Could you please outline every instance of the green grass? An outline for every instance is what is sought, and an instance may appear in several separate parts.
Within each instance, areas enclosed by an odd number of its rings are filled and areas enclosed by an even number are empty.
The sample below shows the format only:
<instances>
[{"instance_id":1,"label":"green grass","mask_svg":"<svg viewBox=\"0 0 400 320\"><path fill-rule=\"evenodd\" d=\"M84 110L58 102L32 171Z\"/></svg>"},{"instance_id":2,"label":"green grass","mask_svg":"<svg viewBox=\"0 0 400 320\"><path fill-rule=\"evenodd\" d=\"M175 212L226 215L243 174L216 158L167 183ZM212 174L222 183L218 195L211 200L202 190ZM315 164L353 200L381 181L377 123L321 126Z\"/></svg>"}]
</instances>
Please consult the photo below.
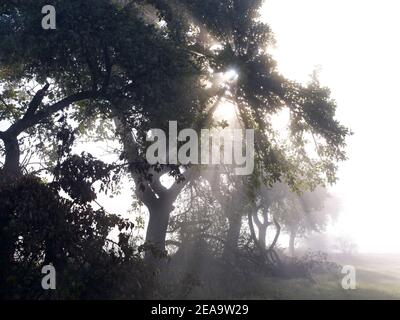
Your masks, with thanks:
<instances>
[{"instance_id":1,"label":"green grass","mask_svg":"<svg viewBox=\"0 0 400 320\"><path fill-rule=\"evenodd\" d=\"M314 275L315 284L308 280L298 279L300 280L287 280L272 278L263 278L256 286L256 291L243 297L245 299L343 299L347 300L370 299L376 300L383 299L400 299L400 256L394 255L374 255L361 254L354 256L331 256L330 259L342 265L353 265L356 269L356 289L352 290L344 290L340 284L344 275L340 274L331 274L327 273Z\"/></svg>"},{"instance_id":2,"label":"green grass","mask_svg":"<svg viewBox=\"0 0 400 320\"><path fill-rule=\"evenodd\" d=\"M208 272L208 280L203 285L196 287L187 298L192 299L221 299L288 300L313 300L317 299L326 300L363 300L400 299L400 257L393 257L386 255L359 255L351 257L333 256L329 259L343 265L353 265L356 269L356 289L352 290L347 290L343 289L341 284L344 274L325 273L313 274L313 278L315 282L305 279L286 279L270 277L259 277L244 281L232 281L228 280L218 284L218 275L214 280L209 278L211 276Z\"/></svg>"},{"instance_id":3,"label":"green grass","mask_svg":"<svg viewBox=\"0 0 400 320\"><path fill-rule=\"evenodd\" d=\"M342 277L341 275L326 274L314 276L316 284L308 280L288 280L269 278L265 278L261 280L256 293L242 298L249 299L303 299L307 300L322 299L331 299L335 300L340 299L350 300L355 299L400 299L400 282L398 279L389 277L381 274L363 270L358 270L357 275L357 285L355 290L344 290L341 285Z\"/></svg>"}]
</instances>

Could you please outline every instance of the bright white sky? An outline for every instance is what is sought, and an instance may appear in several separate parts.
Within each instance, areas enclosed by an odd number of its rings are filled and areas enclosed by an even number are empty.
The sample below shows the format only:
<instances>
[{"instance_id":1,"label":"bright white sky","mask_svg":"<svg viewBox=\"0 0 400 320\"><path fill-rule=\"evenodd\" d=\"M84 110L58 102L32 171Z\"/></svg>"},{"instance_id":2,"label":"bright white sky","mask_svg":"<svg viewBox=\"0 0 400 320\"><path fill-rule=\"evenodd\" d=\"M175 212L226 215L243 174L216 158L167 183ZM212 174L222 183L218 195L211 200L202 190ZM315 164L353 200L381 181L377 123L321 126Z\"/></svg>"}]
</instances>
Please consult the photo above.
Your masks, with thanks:
<instances>
[{"instance_id":1,"label":"bright white sky","mask_svg":"<svg viewBox=\"0 0 400 320\"><path fill-rule=\"evenodd\" d=\"M358 244L360 252L400 252L400 215L399 192L400 174L397 167L400 162L398 136L400 108L400 101L397 95L399 91L400 59L400 0L267 0L263 10L263 18L270 25L276 36L277 44L274 54L278 61L281 72L288 77L300 81L307 81L313 69L321 67L320 81L331 88L333 96L338 102L338 119L351 128L356 134L348 140L348 161L342 164L339 174L340 181L331 191L340 198L342 206L341 216L331 233L350 235Z\"/></svg>"}]
</instances>

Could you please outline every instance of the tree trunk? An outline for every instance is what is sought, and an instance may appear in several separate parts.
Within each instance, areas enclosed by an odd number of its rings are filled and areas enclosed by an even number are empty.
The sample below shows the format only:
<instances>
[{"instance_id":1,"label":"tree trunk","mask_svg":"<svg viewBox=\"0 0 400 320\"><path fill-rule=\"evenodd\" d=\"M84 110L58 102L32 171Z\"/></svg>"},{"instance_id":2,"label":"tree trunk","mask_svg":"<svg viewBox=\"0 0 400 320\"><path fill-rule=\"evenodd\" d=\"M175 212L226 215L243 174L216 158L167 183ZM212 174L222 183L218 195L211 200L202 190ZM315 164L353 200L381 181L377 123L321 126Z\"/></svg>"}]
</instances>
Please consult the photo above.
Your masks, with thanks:
<instances>
[{"instance_id":1,"label":"tree trunk","mask_svg":"<svg viewBox=\"0 0 400 320\"><path fill-rule=\"evenodd\" d=\"M158 253L163 253L165 250L165 245L166 237L170 214L173 208L173 207L166 204L158 203L153 206L148 206L149 214L149 221L146 234L146 242L154 247L156 251L161 251ZM146 261L154 261L157 255L156 252L147 251L145 255Z\"/></svg>"},{"instance_id":2,"label":"tree trunk","mask_svg":"<svg viewBox=\"0 0 400 320\"><path fill-rule=\"evenodd\" d=\"M9 271L14 262L15 240L12 234L7 230L11 217L9 212L0 212L0 262L2 269L0 272L0 286L6 287L5 282L9 274ZM0 169L0 184L7 184L16 180L21 176L20 162L20 150L17 138L2 135L2 139L4 143L5 151L5 162L3 168Z\"/></svg>"},{"instance_id":3,"label":"tree trunk","mask_svg":"<svg viewBox=\"0 0 400 320\"><path fill-rule=\"evenodd\" d=\"M265 250L267 249L266 244L266 238L267 226L268 225L264 224L259 227L259 240L261 248Z\"/></svg>"},{"instance_id":4,"label":"tree trunk","mask_svg":"<svg viewBox=\"0 0 400 320\"><path fill-rule=\"evenodd\" d=\"M289 255L292 257L294 257L295 253L295 239L296 235L295 231L291 231L290 233L289 246Z\"/></svg>"},{"instance_id":5,"label":"tree trunk","mask_svg":"<svg viewBox=\"0 0 400 320\"><path fill-rule=\"evenodd\" d=\"M20 150L17 138L15 137L10 137L8 136L3 138L5 149L5 163L0 176L0 182L5 182L12 181L21 176L20 159Z\"/></svg>"},{"instance_id":6,"label":"tree trunk","mask_svg":"<svg viewBox=\"0 0 400 320\"><path fill-rule=\"evenodd\" d=\"M177 181L168 189L164 187L160 181L161 172L151 171L152 179L145 178L142 172L136 169L137 163L145 163L147 160L140 156L138 146L134 138L131 130L124 121L122 115L119 119L117 116L114 120L116 125L117 133L120 137L123 145L125 155L125 159L129 161L129 171L135 182L135 191L137 196L149 210L149 221L146 234L146 243L150 245L155 250L149 250L145 252L145 261L155 266L159 265L159 261L158 257L165 252L165 243L170 214L175 209L173 205L181 191L187 183L192 177L190 168L183 173L184 181Z\"/></svg>"},{"instance_id":7,"label":"tree trunk","mask_svg":"<svg viewBox=\"0 0 400 320\"><path fill-rule=\"evenodd\" d=\"M226 242L224 248L223 257L226 258L232 258L233 254L236 250L238 246L238 242L240 234L241 226L241 219L240 215L233 215L230 217L228 217L229 224L229 228L227 233Z\"/></svg>"},{"instance_id":8,"label":"tree trunk","mask_svg":"<svg viewBox=\"0 0 400 320\"><path fill-rule=\"evenodd\" d=\"M166 237L170 214L173 210L173 206L159 199L156 203L146 205L149 212L149 221L146 234L146 244L152 246L145 252L144 261L148 268L149 273L153 273L155 275L148 280L144 293L146 299L154 299L159 281L158 275L159 275L158 271L162 270L165 265L166 260L162 258L166 248Z\"/></svg>"}]
</instances>

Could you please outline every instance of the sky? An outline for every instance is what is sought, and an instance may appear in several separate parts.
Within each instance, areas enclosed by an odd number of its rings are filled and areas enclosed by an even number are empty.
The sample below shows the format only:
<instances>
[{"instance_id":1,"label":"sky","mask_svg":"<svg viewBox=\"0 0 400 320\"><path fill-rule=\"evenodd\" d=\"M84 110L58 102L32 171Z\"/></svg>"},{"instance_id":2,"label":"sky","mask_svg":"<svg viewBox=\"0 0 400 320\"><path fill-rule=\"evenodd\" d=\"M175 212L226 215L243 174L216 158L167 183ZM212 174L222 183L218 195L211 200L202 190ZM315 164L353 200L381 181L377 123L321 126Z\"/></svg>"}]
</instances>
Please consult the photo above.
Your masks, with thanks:
<instances>
[{"instance_id":1,"label":"sky","mask_svg":"<svg viewBox=\"0 0 400 320\"><path fill-rule=\"evenodd\" d=\"M347 153L349 160L340 165L338 183L331 188L331 192L340 199L341 209L339 220L328 232L334 235L343 235L352 237L357 243L360 252L379 253L400 253L400 208L398 196L400 179L400 173L397 166L400 162L400 153L398 148L400 104L398 97L400 68L400 2L396 0L267 0L262 11L262 19L270 25L277 41L277 45L272 52L278 62L279 69L286 77L305 83L314 69L320 70L321 83L329 87L338 105L337 118L355 133L348 141Z\"/></svg>"}]
</instances>

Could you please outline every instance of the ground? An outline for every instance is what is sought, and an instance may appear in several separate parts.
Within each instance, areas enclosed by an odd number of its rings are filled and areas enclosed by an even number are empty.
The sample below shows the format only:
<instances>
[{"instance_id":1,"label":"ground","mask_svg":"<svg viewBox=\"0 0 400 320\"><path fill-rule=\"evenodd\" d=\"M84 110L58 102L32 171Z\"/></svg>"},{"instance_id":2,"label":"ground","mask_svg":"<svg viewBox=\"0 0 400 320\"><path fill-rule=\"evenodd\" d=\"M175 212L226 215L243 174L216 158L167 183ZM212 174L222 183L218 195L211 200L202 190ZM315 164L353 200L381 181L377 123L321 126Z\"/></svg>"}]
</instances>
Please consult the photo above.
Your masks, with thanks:
<instances>
[{"instance_id":1,"label":"ground","mask_svg":"<svg viewBox=\"0 0 400 320\"><path fill-rule=\"evenodd\" d=\"M249 279L243 282L227 281L221 286L215 285L216 282L210 281L209 285L204 285L196 288L185 298L194 299L252 299L259 300L294 299L312 300L315 299L343 299L347 300L368 299L376 300L385 299L400 299L400 255L376 255L359 254L350 256L331 255L328 259L342 265L353 265L356 269L356 290L344 290L341 284L344 274L332 273L325 272L321 273L317 273L313 275L315 282L304 279L285 279L270 277L258 277L254 279ZM224 285L229 285L229 289Z\"/></svg>"},{"instance_id":2,"label":"ground","mask_svg":"<svg viewBox=\"0 0 400 320\"><path fill-rule=\"evenodd\" d=\"M400 299L400 255L368 254L358 254L350 256L330 255L329 259L343 265L353 265L356 269L356 281L357 285L355 290L344 290L341 285L341 280L344 275L320 274L314 276L315 284L307 280L286 280L265 278L263 281L268 290L262 295L260 291L254 296L246 297L256 299L270 299L271 297L277 299Z\"/></svg>"}]
</instances>

